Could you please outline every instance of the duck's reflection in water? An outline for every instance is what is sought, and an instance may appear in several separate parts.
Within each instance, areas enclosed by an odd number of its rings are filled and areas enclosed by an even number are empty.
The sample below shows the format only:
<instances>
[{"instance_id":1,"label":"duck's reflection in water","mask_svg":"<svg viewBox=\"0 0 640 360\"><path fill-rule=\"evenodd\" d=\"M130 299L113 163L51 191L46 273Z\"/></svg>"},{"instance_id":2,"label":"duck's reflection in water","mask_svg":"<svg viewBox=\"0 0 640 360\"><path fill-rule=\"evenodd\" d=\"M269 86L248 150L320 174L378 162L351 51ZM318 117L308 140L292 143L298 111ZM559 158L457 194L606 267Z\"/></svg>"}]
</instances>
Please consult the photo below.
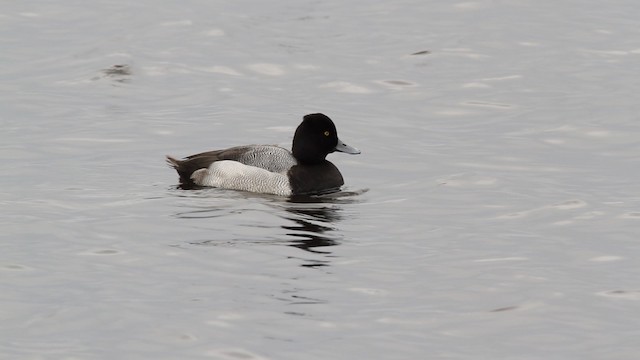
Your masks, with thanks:
<instances>
[{"instance_id":1,"label":"duck's reflection in water","mask_svg":"<svg viewBox=\"0 0 640 360\"><path fill-rule=\"evenodd\" d=\"M330 233L335 229L326 226L318 225L306 220L292 217L288 219L298 224L299 225L283 226L281 228L292 231L285 234L296 239L290 241L290 246L296 247L313 253L326 254L330 251L318 249L320 248L339 244L337 237L332 237ZM313 211L315 214L317 211Z\"/></svg>"},{"instance_id":2,"label":"duck's reflection in water","mask_svg":"<svg viewBox=\"0 0 640 360\"><path fill-rule=\"evenodd\" d=\"M341 192L319 196L297 196L286 198L262 194L221 192L204 189L192 192L185 192L189 195L188 210L176 213L175 217L187 220L226 219L233 218L242 220L234 222L238 227L232 230L232 234L221 233L220 220L197 224L202 228L207 228L221 236L211 239L188 241L193 245L224 246L235 246L241 243L284 245L291 246L305 251L307 255L291 256L302 262L302 267L320 267L329 265L332 255L331 246L339 245L344 238L338 226L344 216L344 205L360 202L359 195L366 191L352 192ZM267 214L275 215L282 220L274 222L263 216ZM182 191L175 196L186 197ZM255 229L260 229L261 236L256 234ZM244 203L242 199L251 201ZM225 228L229 222L225 220ZM212 206L212 201L218 205ZM263 208L267 204L267 211Z\"/></svg>"},{"instance_id":3,"label":"duck's reflection in water","mask_svg":"<svg viewBox=\"0 0 640 360\"><path fill-rule=\"evenodd\" d=\"M287 230L286 235L292 238L287 240L288 245L304 250L313 254L322 255L324 259L307 259L306 263L300 266L315 267L327 266L332 253L329 247L339 245L342 240L342 236L336 226L338 222L342 220L342 204L357 202L352 198L348 199L344 197L344 193L338 193L327 196L297 196L289 198L284 207L286 213L283 218L294 223L293 225L281 225L283 229Z\"/></svg>"}]
</instances>

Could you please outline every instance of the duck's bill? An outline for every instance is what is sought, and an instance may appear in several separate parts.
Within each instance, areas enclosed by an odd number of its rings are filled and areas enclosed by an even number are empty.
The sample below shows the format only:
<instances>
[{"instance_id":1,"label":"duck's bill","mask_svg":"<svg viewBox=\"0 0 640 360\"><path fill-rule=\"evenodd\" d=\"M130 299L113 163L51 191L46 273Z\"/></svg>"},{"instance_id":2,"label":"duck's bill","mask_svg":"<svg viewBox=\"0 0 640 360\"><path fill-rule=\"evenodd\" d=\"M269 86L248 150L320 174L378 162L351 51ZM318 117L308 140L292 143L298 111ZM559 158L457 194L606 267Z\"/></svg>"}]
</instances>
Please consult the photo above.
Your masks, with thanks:
<instances>
[{"instance_id":1,"label":"duck's bill","mask_svg":"<svg viewBox=\"0 0 640 360\"><path fill-rule=\"evenodd\" d=\"M350 146L344 143L339 139L338 138L338 142L335 148L335 151L342 152L350 154L359 154L362 152L358 149Z\"/></svg>"}]
</instances>

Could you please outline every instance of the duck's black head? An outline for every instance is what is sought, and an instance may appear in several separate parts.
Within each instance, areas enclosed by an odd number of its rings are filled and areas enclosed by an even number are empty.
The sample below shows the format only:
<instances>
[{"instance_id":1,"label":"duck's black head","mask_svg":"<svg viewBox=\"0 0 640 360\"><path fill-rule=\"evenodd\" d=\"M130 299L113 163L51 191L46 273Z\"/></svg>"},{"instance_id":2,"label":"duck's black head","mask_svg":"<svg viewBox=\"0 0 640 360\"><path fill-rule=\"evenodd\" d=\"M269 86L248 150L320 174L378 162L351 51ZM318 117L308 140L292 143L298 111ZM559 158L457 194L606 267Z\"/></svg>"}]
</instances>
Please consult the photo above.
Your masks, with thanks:
<instances>
[{"instance_id":1,"label":"duck's black head","mask_svg":"<svg viewBox=\"0 0 640 360\"><path fill-rule=\"evenodd\" d=\"M338 151L353 154L359 154L360 151L341 142L338 137L336 128L332 120L324 114L319 113L305 115L302 122L296 130L293 140L292 151L294 156L300 163L309 164L319 163L325 160L326 156L331 152Z\"/></svg>"}]
</instances>

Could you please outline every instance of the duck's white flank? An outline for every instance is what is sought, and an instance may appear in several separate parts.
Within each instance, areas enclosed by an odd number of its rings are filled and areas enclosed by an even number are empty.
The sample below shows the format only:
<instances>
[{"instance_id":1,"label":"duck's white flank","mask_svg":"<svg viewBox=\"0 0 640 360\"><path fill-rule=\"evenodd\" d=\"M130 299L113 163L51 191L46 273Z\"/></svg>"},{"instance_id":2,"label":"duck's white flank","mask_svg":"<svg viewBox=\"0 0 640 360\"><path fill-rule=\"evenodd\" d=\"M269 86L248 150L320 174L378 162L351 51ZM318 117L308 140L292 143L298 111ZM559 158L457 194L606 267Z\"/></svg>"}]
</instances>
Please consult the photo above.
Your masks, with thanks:
<instances>
[{"instance_id":1,"label":"duck's white flank","mask_svg":"<svg viewBox=\"0 0 640 360\"><path fill-rule=\"evenodd\" d=\"M191 178L196 185L207 186L260 193L269 193L277 195L290 196L292 193L287 175L283 173L272 172L258 167L245 165L239 162L230 160L214 161L207 169L200 169L192 173Z\"/></svg>"}]
</instances>

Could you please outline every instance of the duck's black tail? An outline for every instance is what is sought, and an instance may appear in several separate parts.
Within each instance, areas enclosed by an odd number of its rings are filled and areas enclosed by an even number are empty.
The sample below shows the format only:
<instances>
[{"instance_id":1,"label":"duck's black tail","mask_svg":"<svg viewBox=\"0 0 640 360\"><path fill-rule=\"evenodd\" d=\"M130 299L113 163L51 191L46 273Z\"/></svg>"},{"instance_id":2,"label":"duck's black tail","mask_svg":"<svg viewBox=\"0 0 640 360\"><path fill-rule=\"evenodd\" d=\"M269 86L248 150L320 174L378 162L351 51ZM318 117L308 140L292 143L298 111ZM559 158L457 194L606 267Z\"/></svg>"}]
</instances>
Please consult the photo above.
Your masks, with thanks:
<instances>
[{"instance_id":1,"label":"duck's black tail","mask_svg":"<svg viewBox=\"0 0 640 360\"><path fill-rule=\"evenodd\" d=\"M168 155L166 155L166 163L171 167L175 169L176 169L179 167L179 163L180 161Z\"/></svg>"},{"instance_id":2,"label":"duck's black tail","mask_svg":"<svg viewBox=\"0 0 640 360\"><path fill-rule=\"evenodd\" d=\"M179 175L180 179L179 180L181 184L191 184L193 183L190 177L192 172L191 166L185 166L188 165L188 160L178 160L166 154L166 163L172 168L176 170Z\"/></svg>"}]
</instances>

